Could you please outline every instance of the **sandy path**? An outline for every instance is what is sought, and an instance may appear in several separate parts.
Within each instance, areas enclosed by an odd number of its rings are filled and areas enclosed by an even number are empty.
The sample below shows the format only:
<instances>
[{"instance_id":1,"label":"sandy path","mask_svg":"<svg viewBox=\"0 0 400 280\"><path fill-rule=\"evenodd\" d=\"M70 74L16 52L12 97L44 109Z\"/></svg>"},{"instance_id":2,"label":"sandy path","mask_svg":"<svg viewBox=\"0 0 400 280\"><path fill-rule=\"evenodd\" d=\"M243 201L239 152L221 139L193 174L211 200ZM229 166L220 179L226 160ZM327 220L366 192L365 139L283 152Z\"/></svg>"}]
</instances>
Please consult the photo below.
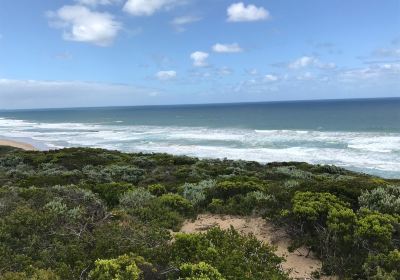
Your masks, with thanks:
<instances>
[{"instance_id":1,"label":"sandy path","mask_svg":"<svg viewBox=\"0 0 400 280\"><path fill-rule=\"evenodd\" d=\"M24 150L31 151L36 150L34 146L30 144L16 141L10 140L1 140L0 138L0 146L9 146L22 149Z\"/></svg>"},{"instance_id":2,"label":"sandy path","mask_svg":"<svg viewBox=\"0 0 400 280\"><path fill-rule=\"evenodd\" d=\"M272 244L277 247L276 255L285 257L286 261L282 265L285 270L290 271L290 276L295 279L311 279L311 274L312 272L321 268L321 262L310 254L310 257L305 257L308 251L304 248L300 249L292 253L288 252L289 240L283 230L277 230L264 219L252 217L241 217L226 215L201 214L195 221L186 221L180 231L187 233L192 233L205 231L214 226L218 226L222 229L228 229L231 225L238 231L246 234L253 233L258 240Z\"/></svg>"}]
</instances>

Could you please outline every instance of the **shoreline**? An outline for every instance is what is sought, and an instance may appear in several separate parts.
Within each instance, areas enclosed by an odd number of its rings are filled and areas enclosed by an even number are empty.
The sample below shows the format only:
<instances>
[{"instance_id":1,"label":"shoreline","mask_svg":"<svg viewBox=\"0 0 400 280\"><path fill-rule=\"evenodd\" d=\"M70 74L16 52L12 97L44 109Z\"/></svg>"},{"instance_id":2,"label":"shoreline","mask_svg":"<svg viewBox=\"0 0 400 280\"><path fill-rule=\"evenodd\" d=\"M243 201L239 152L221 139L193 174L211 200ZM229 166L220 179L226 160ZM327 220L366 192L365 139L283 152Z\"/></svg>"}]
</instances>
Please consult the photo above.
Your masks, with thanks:
<instances>
[{"instance_id":1,"label":"shoreline","mask_svg":"<svg viewBox=\"0 0 400 280\"><path fill-rule=\"evenodd\" d=\"M0 139L0 146L7 146L21 149L27 151L36 151L37 149L32 145L28 143L19 141L4 139Z\"/></svg>"},{"instance_id":2,"label":"shoreline","mask_svg":"<svg viewBox=\"0 0 400 280\"><path fill-rule=\"evenodd\" d=\"M5 137L0 135L0 146L7 146L21 149L25 151L43 151L56 150L66 148L76 147L89 148L99 148L107 150L116 150L123 153L164 153L176 156L183 155L200 159L221 159L219 160L227 159L235 161L240 160L246 160L241 158L221 157L210 157L194 155L184 153L166 152L154 150L155 151L147 150L134 150L114 149L105 147L97 146L89 146L75 145L60 147L52 147L48 144L29 138L25 137L18 137L13 138ZM365 170L358 168L353 168L349 166L343 166L333 163L314 163L307 161L303 160L303 162L314 165L331 165L343 168L350 171L358 173L362 173L367 175L376 176L386 179L400 179L400 177L395 174L391 174L391 172L385 172L388 174L380 174L377 172L369 172ZM248 160L251 161L255 161L259 163L264 164L275 162L286 162L284 161L269 161L265 162L254 160ZM288 161L296 162L292 160Z\"/></svg>"}]
</instances>

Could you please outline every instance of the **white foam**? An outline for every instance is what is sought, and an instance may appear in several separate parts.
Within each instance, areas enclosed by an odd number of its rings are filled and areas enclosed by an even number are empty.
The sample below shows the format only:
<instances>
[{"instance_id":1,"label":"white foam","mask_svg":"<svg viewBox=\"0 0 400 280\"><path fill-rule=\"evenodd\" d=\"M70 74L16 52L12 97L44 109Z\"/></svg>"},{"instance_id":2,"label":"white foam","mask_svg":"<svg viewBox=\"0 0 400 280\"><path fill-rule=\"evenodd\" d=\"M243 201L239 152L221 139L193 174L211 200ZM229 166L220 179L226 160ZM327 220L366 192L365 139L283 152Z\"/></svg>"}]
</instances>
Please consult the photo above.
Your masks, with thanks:
<instances>
[{"instance_id":1,"label":"white foam","mask_svg":"<svg viewBox=\"0 0 400 280\"><path fill-rule=\"evenodd\" d=\"M203 127L153 126L138 126L92 123L49 123L0 118L0 135L7 137L17 137L30 138L43 143L50 148L59 148L73 146L81 146L98 147L128 151L163 152L175 154L182 154L206 158L222 158L252 160L261 162L282 161L304 161L312 163L333 164L349 168L386 176L400 177L400 133L356 132L331 132L296 130L261 130L239 129L214 129Z\"/></svg>"}]
</instances>

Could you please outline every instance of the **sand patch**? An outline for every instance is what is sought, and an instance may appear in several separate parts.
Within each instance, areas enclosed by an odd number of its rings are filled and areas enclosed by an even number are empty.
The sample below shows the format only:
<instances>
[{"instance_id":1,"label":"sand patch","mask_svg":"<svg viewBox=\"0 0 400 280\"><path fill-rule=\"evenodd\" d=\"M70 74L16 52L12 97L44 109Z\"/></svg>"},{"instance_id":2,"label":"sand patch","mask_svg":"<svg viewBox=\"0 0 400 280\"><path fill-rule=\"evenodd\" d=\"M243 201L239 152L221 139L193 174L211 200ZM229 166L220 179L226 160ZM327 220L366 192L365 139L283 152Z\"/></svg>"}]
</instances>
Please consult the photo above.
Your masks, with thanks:
<instances>
[{"instance_id":1,"label":"sand patch","mask_svg":"<svg viewBox=\"0 0 400 280\"><path fill-rule=\"evenodd\" d=\"M33 151L36 150L34 146L30 144L16 141L10 140L0 140L0 146L9 146L13 147L18 148L29 151Z\"/></svg>"},{"instance_id":2,"label":"sand patch","mask_svg":"<svg viewBox=\"0 0 400 280\"><path fill-rule=\"evenodd\" d=\"M320 270L321 266L321 261L317 259L311 254L306 258L308 251L306 248L302 248L292 253L290 253L287 249L290 243L290 240L283 230L278 230L270 223L259 217L242 217L227 215L202 214L194 221L186 221L180 232L189 233L203 232L215 226L217 226L223 229L228 229L232 226L241 233L247 234L252 233L258 240L272 244L277 247L276 254L285 258L286 260L282 266L283 270L290 271L290 276L295 279L311 279L311 273L316 270Z\"/></svg>"}]
</instances>

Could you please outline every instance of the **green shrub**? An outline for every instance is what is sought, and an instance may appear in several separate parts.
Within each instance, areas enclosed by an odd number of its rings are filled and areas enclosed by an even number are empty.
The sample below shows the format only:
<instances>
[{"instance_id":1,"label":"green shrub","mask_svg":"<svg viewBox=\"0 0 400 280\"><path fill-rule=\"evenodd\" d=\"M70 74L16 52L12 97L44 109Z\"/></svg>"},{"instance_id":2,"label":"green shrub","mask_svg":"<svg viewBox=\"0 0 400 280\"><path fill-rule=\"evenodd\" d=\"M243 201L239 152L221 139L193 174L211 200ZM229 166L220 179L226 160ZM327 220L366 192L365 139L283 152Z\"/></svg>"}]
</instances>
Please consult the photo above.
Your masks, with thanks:
<instances>
[{"instance_id":1,"label":"green shrub","mask_svg":"<svg viewBox=\"0 0 400 280\"><path fill-rule=\"evenodd\" d=\"M160 196L167 193L167 191L165 187L166 186L164 186L160 184L153 184L148 187L148 191L153 195L158 196Z\"/></svg>"},{"instance_id":2,"label":"green shrub","mask_svg":"<svg viewBox=\"0 0 400 280\"><path fill-rule=\"evenodd\" d=\"M115 259L100 259L95 262L95 266L93 270L89 274L89 279L98 280L139 280L141 272L136 263L135 257L126 255L122 255Z\"/></svg>"},{"instance_id":3,"label":"green shrub","mask_svg":"<svg viewBox=\"0 0 400 280\"><path fill-rule=\"evenodd\" d=\"M43 269L29 268L30 272L8 272L4 273L1 277L2 280L61 280L61 277L60 277L50 269Z\"/></svg>"},{"instance_id":4,"label":"green shrub","mask_svg":"<svg viewBox=\"0 0 400 280\"><path fill-rule=\"evenodd\" d=\"M120 198L120 206L125 209L129 211L129 210L142 208L148 206L155 197L155 196L151 194L148 190L140 188L138 188L129 191L123 194Z\"/></svg>"},{"instance_id":5,"label":"green shrub","mask_svg":"<svg viewBox=\"0 0 400 280\"><path fill-rule=\"evenodd\" d=\"M202 206L206 200L207 196L207 191L216 187L216 180L205 180L198 183L185 183L182 187L183 191L182 192L184 197L193 203L194 206Z\"/></svg>"},{"instance_id":6,"label":"green shrub","mask_svg":"<svg viewBox=\"0 0 400 280\"><path fill-rule=\"evenodd\" d=\"M245 195L250 192L262 190L263 188L259 183L252 181L222 181L217 183L215 187L209 190L209 194L214 198L227 199L230 197L237 195Z\"/></svg>"},{"instance_id":7,"label":"green shrub","mask_svg":"<svg viewBox=\"0 0 400 280\"><path fill-rule=\"evenodd\" d=\"M257 280L272 279L288 279L287 275L281 271L279 266L283 259L276 256L272 248L260 242L253 236L242 236L232 228L226 231L221 230L217 228L214 228L203 234L178 234L174 242L171 246L171 264L179 266L185 263L195 263L204 262L209 264L219 271L224 278L229 279Z\"/></svg>"},{"instance_id":8,"label":"green shrub","mask_svg":"<svg viewBox=\"0 0 400 280\"><path fill-rule=\"evenodd\" d=\"M382 213L391 214L395 214L400 215L400 186L390 186L386 187L380 187L370 191L366 190L362 194L359 198L359 203L361 207L367 208L373 211L378 211Z\"/></svg>"},{"instance_id":9,"label":"green shrub","mask_svg":"<svg viewBox=\"0 0 400 280\"><path fill-rule=\"evenodd\" d=\"M370 254L367 259L363 266L364 275L367 279L378 280L385 279L389 280L393 280L400 279L400 251L396 249L387 253L381 253L376 255L374 254Z\"/></svg>"},{"instance_id":10,"label":"green shrub","mask_svg":"<svg viewBox=\"0 0 400 280\"><path fill-rule=\"evenodd\" d=\"M225 279L219 272L219 271L210 265L204 262L200 262L197 264L185 263L181 265L179 269L180 271L179 275L179 279L184 280L225 280Z\"/></svg>"},{"instance_id":11,"label":"green shrub","mask_svg":"<svg viewBox=\"0 0 400 280\"><path fill-rule=\"evenodd\" d=\"M113 183L98 184L90 185L88 186L90 190L99 195L106 203L110 208L114 207L118 205L120 201L120 197L125 193L129 191L131 191L135 188L132 184L126 183L117 183L113 182Z\"/></svg>"},{"instance_id":12,"label":"green shrub","mask_svg":"<svg viewBox=\"0 0 400 280\"><path fill-rule=\"evenodd\" d=\"M395 228L394 226L399 224L399 220L390 215L386 214L382 214L378 212L374 212L364 209L361 210L360 217L356 223L356 227L355 236L360 239L364 246L370 250L384 250L392 248L392 236L394 232Z\"/></svg>"},{"instance_id":13,"label":"green shrub","mask_svg":"<svg viewBox=\"0 0 400 280\"><path fill-rule=\"evenodd\" d=\"M193 206L190 202L190 201L179 195L170 193L171 194L165 194L158 198L161 205L170 209L176 211L181 214L187 216L191 216L193 213Z\"/></svg>"}]
</instances>

